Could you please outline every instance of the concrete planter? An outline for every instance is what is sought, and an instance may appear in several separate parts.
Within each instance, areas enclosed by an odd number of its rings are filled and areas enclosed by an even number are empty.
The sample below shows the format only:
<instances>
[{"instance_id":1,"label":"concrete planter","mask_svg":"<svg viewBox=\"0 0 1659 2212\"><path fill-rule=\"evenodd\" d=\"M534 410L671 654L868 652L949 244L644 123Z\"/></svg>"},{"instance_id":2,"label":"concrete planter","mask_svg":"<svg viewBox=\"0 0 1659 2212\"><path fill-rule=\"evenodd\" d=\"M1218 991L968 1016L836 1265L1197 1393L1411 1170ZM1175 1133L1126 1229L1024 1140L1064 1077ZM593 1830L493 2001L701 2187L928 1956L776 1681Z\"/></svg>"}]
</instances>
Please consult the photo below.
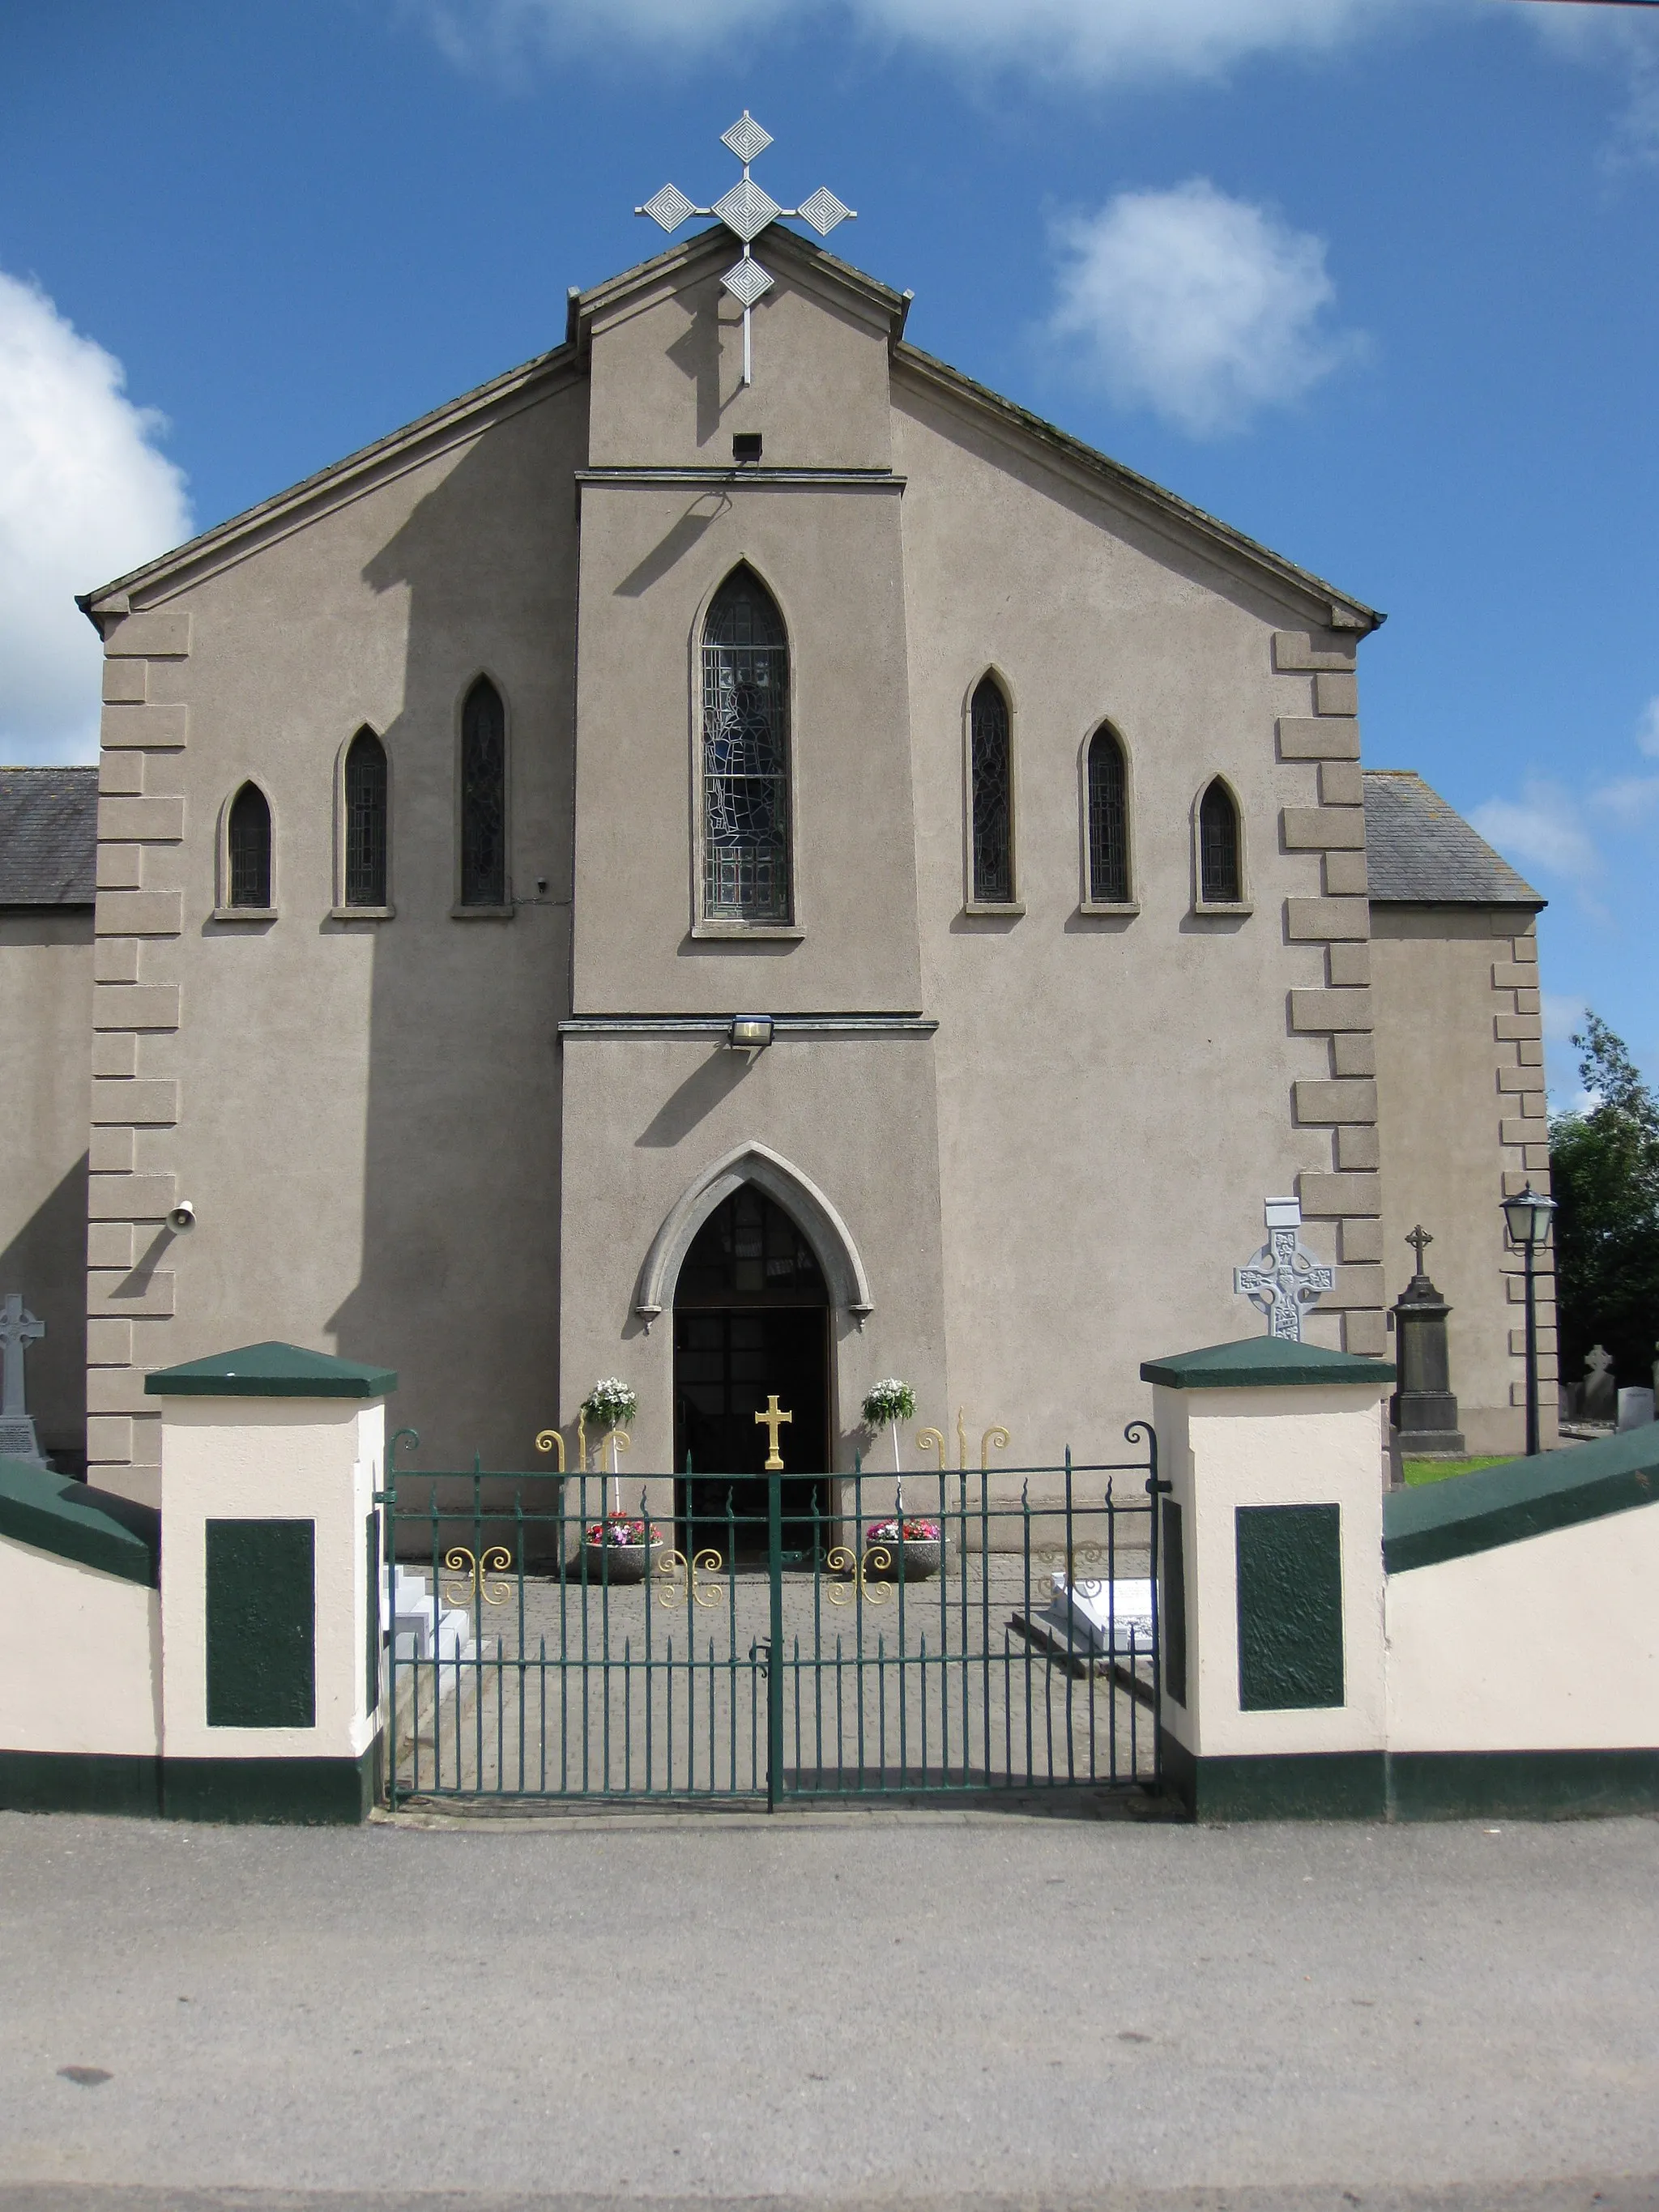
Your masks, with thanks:
<instances>
[{"instance_id":1,"label":"concrete planter","mask_svg":"<svg viewBox=\"0 0 1659 2212\"><path fill-rule=\"evenodd\" d=\"M920 1581L938 1575L943 1564L943 1540L908 1539L902 1540L866 1537L864 1555L867 1574L873 1579ZM886 1565L878 1565L878 1554L887 1556L892 1564Z\"/></svg>"},{"instance_id":2,"label":"concrete planter","mask_svg":"<svg viewBox=\"0 0 1659 2212\"><path fill-rule=\"evenodd\" d=\"M612 1586L639 1583L646 1581L664 1547L662 1539L653 1539L651 1544L603 1545L584 1543L581 1553L582 1565L590 1587L607 1582Z\"/></svg>"}]
</instances>

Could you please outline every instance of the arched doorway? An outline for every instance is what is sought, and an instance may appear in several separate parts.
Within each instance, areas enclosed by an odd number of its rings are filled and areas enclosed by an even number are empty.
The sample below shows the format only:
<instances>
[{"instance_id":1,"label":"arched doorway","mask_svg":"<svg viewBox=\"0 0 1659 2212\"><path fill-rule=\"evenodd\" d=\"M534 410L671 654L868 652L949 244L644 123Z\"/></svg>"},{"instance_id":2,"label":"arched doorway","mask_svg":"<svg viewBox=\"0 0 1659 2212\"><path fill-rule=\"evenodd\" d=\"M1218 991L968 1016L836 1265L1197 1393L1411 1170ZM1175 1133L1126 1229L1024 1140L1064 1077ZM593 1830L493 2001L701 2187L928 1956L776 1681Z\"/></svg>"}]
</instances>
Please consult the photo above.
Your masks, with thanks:
<instances>
[{"instance_id":1,"label":"arched doorway","mask_svg":"<svg viewBox=\"0 0 1659 2212\"><path fill-rule=\"evenodd\" d=\"M754 1420L772 1395L793 1417L780 1435L780 1452L791 1473L781 1484L785 1560L804 1564L830 1537L830 1302L818 1257L791 1216L754 1183L744 1182L714 1210L692 1241L679 1270L674 1302L674 1387L677 1510L685 1552L704 1547L744 1558L766 1554L767 1485L760 1478L769 1448L767 1430Z\"/></svg>"}]
</instances>

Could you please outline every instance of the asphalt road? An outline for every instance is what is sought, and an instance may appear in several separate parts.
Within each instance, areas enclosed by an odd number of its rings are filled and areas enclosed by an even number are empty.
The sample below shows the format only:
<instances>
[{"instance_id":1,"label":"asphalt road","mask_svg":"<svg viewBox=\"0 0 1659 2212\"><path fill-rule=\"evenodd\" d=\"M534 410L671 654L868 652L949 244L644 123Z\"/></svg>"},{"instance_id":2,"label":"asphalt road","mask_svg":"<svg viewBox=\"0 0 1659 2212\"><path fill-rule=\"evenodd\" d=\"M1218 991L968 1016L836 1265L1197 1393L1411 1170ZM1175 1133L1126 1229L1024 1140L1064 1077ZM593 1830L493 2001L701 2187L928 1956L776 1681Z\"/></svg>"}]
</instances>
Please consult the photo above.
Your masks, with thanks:
<instances>
[{"instance_id":1,"label":"asphalt road","mask_svg":"<svg viewBox=\"0 0 1659 2212\"><path fill-rule=\"evenodd\" d=\"M505 2212L534 2205L801 2206L1261 2212L1659 2206L1659 1824L1213 1828L1016 1816L872 1814L582 1818L346 1832L232 1829L0 1814L0 2212L353 2212L359 2207Z\"/></svg>"}]
</instances>

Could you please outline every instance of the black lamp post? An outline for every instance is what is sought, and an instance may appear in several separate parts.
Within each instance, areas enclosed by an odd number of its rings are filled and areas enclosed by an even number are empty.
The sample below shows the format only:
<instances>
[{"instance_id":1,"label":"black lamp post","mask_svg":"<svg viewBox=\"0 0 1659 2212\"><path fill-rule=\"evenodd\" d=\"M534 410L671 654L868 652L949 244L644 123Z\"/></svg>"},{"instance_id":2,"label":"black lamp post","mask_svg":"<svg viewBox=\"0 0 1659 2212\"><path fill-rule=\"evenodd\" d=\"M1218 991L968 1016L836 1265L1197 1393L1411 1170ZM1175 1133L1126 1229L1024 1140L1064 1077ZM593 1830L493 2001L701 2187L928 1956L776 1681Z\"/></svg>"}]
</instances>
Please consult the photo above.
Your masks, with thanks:
<instances>
[{"instance_id":1,"label":"black lamp post","mask_svg":"<svg viewBox=\"0 0 1659 2212\"><path fill-rule=\"evenodd\" d=\"M1525 1285L1525 1376L1526 1455L1536 1455L1540 1449L1539 1396L1536 1330L1535 1255L1547 1246L1557 1202L1548 1196L1533 1192L1529 1182L1521 1193L1502 1201L1510 1242L1524 1255Z\"/></svg>"}]
</instances>

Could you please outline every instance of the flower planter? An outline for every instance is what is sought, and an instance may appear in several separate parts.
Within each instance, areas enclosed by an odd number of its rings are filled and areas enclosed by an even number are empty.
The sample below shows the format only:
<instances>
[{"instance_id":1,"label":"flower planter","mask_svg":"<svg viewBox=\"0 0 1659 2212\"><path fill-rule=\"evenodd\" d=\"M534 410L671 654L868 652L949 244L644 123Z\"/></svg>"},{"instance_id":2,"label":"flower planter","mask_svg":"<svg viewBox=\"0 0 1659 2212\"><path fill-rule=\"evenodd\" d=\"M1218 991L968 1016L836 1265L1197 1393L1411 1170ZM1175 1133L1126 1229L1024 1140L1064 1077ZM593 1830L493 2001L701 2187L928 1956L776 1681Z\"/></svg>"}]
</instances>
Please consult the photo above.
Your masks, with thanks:
<instances>
[{"instance_id":1,"label":"flower planter","mask_svg":"<svg viewBox=\"0 0 1659 2212\"><path fill-rule=\"evenodd\" d=\"M902 1540L872 1529L865 1532L863 1557L866 1574L872 1578L915 1581L926 1580L939 1572L943 1561L944 1546L942 1537L908 1535Z\"/></svg>"},{"instance_id":2,"label":"flower planter","mask_svg":"<svg viewBox=\"0 0 1659 2212\"><path fill-rule=\"evenodd\" d=\"M584 1572L590 1586L607 1582L612 1586L644 1582L663 1549L662 1539L656 1539L650 1544L584 1544L580 1550Z\"/></svg>"},{"instance_id":3,"label":"flower planter","mask_svg":"<svg viewBox=\"0 0 1659 2212\"><path fill-rule=\"evenodd\" d=\"M608 1583L612 1585L645 1582L665 1546L665 1535L653 1533L647 1544L647 1523L641 1519L615 1514L587 1528L581 1549L581 1571L589 1584Z\"/></svg>"}]
</instances>

